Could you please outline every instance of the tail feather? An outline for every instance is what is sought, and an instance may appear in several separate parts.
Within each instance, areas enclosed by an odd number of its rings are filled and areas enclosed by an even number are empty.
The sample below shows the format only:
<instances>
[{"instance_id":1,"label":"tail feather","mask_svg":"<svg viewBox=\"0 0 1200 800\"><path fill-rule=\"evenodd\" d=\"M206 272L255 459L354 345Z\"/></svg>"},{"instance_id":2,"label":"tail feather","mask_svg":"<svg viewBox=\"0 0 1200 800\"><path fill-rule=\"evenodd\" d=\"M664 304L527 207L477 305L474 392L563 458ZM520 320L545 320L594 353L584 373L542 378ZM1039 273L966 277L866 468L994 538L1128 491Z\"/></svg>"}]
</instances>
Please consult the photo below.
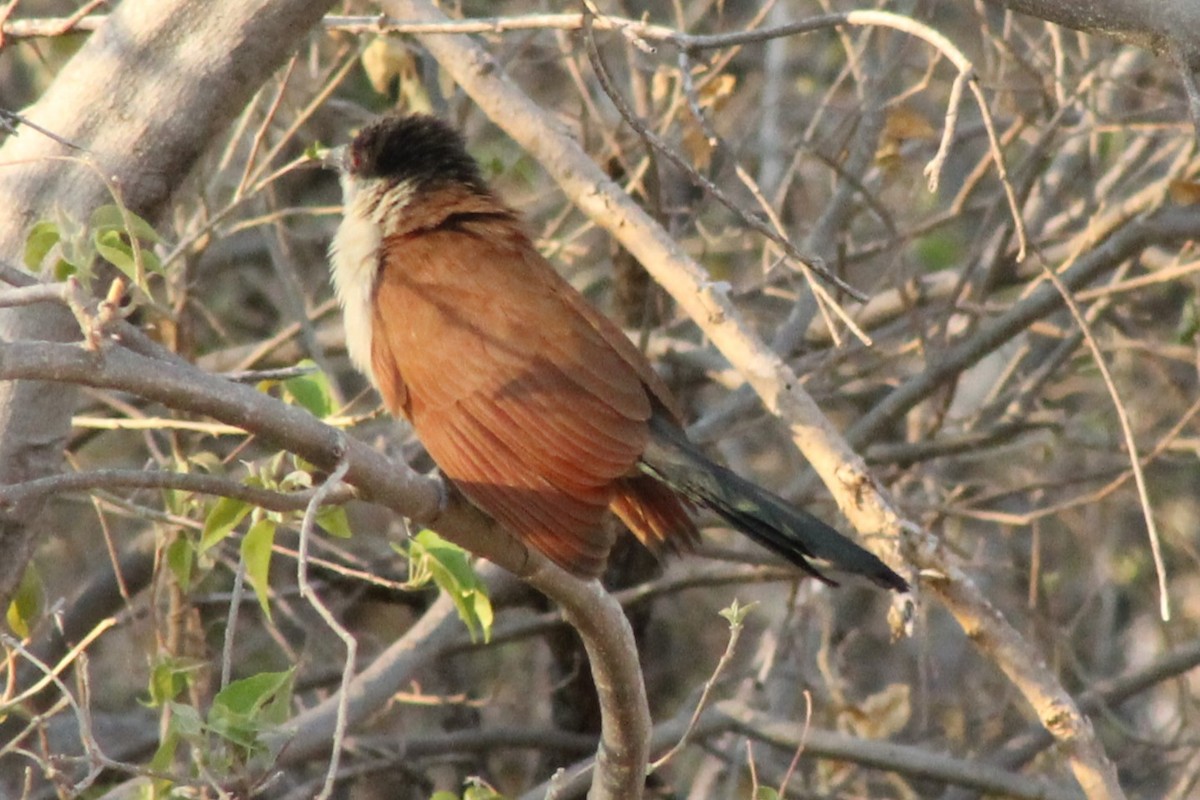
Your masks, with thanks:
<instances>
[{"instance_id":1,"label":"tail feather","mask_svg":"<svg viewBox=\"0 0 1200 800\"><path fill-rule=\"evenodd\" d=\"M639 464L642 470L668 485L693 502L709 508L732 526L825 583L837 584L818 570L809 559L821 559L844 571L862 575L885 588L907 592L908 583L878 558L815 517L707 459L686 437L683 432L659 412L651 418L651 440Z\"/></svg>"}]
</instances>

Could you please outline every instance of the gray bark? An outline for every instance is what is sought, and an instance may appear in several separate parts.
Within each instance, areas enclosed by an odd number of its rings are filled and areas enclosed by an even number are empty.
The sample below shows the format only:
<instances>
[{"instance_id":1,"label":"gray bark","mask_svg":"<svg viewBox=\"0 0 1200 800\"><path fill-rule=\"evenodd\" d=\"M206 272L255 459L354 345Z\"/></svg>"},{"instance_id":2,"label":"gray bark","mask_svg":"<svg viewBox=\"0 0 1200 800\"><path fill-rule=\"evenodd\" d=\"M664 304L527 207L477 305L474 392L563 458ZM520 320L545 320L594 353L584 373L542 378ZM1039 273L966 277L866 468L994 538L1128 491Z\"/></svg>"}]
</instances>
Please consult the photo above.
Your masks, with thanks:
<instances>
[{"instance_id":1,"label":"gray bark","mask_svg":"<svg viewBox=\"0 0 1200 800\"><path fill-rule=\"evenodd\" d=\"M1178 48L1193 55L1200 52L1200 4L1192 0L1041 0L986 0L990 4L1055 23L1078 31L1109 35L1121 41L1149 48L1161 52Z\"/></svg>"}]
</instances>

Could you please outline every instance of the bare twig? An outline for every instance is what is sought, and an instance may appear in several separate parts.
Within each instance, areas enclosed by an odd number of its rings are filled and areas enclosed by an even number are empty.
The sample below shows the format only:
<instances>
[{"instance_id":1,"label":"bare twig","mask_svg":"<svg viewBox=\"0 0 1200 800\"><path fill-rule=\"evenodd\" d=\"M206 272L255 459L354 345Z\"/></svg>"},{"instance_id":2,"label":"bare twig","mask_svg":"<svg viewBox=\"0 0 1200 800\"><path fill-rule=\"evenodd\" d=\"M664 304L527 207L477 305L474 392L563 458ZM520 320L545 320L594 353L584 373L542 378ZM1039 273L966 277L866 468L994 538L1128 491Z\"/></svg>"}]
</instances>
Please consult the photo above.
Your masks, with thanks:
<instances>
[{"instance_id":1,"label":"bare twig","mask_svg":"<svg viewBox=\"0 0 1200 800\"><path fill-rule=\"evenodd\" d=\"M735 607L730 617L729 636L726 647L712 673L706 681L700 697L692 714L687 727L676 744L649 765L648 772L652 773L667 763L688 744L689 737L699 720L701 714L707 705L709 695L732 658L744 627L742 619L738 616L739 609Z\"/></svg>"},{"instance_id":2,"label":"bare twig","mask_svg":"<svg viewBox=\"0 0 1200 800\"><path fill-rule=\"evenodd\" d=\"M697 185L736 215L742 223L763 235L776 244L802 267L817 273L824 279L856 299L866 301L866 296L833 273L817 257L802 254L797 247L761 220L748 214L721 189L694 169L691 164L638 119L611 82L598 50L590 27L586 27L588 54L598 80L625 120L653 149L663 155L686 174ZM594 18L589 13L587 20Z\"/></svg>"},{"instance_id":3,"label":"bare twig","mask_svg":"<svg viewBox=\"0 0 1200 800\"><path fill-rule=\"evenodd\" d=\"M1159 584L1160 614L1164 622L1170 619L1170 606L1165 565L1158 533L1139 456L1136 442L1126 409L1099 345L1095 339L1089 325L1072 294L1055 271L1043 262L1043 271L1062 298L1083 335L1111 398L1123 435L1147 531Z\"/></svg>"},{"instance_id":4,"label":"bare twig","mask_svg":"<svg viewBox=\"0 0 1200 800\"><path fill-rule=\"evenodd\" d=\"M308 578L308 553L317 514L327 496L349 472L350 464L347 455L348 449L343 439L338 448L339 457L336 467L317 489L307 506L300 532L299 554L297 560L297 579L301 595L316 611L325 623L346 646L346 655L344 660L334 728L331 743L331 754L324 782L317 800L327 800L333 792L349 720L349 688L354 676L356 665L357 642L348 629L340 623L313 589Z\"/></svg>"}]
</instances>

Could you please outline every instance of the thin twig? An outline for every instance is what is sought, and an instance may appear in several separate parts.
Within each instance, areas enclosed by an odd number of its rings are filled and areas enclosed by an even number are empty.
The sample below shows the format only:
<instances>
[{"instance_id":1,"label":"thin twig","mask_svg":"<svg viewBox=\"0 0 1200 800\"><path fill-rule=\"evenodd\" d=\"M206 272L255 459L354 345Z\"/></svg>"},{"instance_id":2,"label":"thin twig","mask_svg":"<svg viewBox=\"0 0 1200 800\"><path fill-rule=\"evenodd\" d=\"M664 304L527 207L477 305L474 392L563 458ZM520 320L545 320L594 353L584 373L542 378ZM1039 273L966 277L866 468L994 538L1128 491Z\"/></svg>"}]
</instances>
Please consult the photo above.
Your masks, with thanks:
<instances>
[{"instance_id":1,"label":"thin twig","mask_svg":"<svg viewBox=\"0 0 1200 800\"><path fill-rule=\"evenodd\" d=\"M705 683L699 700L687 726L677 742L663 755L648 766L647 774L651 774L667 763L685 747L698 722L703 711L707 705L710 694L724 670L732 659L744 627L743 620L731 617L727 645L712 673Z\"/></svg>"},{"instance_id":2,"label":"thin twig","mask_svg":"<svg viewBox=\"0 0 1200 800\"><path fill-rule=\"evenodd\" d=\"M1043 272L1056 288L1080 329L1111 398L1124 438L1143 515L1145 521L1158 580L1160 597L1160 615L1164 622L1169 620L1171 616L1165 564L1162 553L1160 538L1154 518L1134 434L1124 405L1100 347L1074 297L1055 271L1043 262Z\"/></svg>"},{"instance_id":3,"label":"thin twig","mask_svg":"<svg viewBox=\"0 0 1200 800\"><path fill-rule=\"evenodd\" d=\"M337 466L316 490L306 509L299 536L299 555L297 561L297 577L301 595L316 611L325 623L345 645L346 653L339 691L336 721L331 743L331 755L322 789L316 800L328 800L333 791L336 780L348 722L348 692L355 673L357 645L355 638L336 618L312 588L307 573L309 548L315 526L316 516L325 499L348 473L351 461L346 457L347 450L346 443L342 440Z\"/></svg>"},{"instance_id":4,"label":"thin twig","mask_svg":"<svg viewBox=\"0 0 1200 800\"><path fill-rule=\"evenodd\" d=\"M827 281L856 299L865 302L867 298L865 294L851 286L828 269L819 258L801 253L797 247L761 220L747 213L721 189L704 176L699 174L691 164L642 122L624 100L613 83L600 55L590 22L585 28L585 38L589 60L601 86L623 118L653 150L660 153L688 176L690 180L736 215L743 224L761 234L779 246L792 259L807 266ZM593 20L593 16L589 14L586 20Z\"/></svg>"},{"instance_id":5,"label":"thin twig","mask_svg":"<svg viewBox=\"0 0 1200 800\"><path fill-rule=\"evenodd\" d=\"M222 689L228 687L232 676L235 635L240 607L244 593L246 566L244 554L238 557L237 567L234 573L234 581L229 602L228 612L226 618L222 650L220 685Z\"/></svg>"},{"instance_id":6,"label":"thin twig","mask_svg":"<svg viewBox=\"0 0 1200 800\"><path fill-rule=\"evenodd\" d=\"M800 734L798 743L790 763L780 783L778 790L778 797L782 800L786 800L786 792L787 786L797 767L800 759L805 750L812 721L813 707L812 693L806 688L802 693L805 701L805 713L804 724Z\"/></svg>"}]
</instances>

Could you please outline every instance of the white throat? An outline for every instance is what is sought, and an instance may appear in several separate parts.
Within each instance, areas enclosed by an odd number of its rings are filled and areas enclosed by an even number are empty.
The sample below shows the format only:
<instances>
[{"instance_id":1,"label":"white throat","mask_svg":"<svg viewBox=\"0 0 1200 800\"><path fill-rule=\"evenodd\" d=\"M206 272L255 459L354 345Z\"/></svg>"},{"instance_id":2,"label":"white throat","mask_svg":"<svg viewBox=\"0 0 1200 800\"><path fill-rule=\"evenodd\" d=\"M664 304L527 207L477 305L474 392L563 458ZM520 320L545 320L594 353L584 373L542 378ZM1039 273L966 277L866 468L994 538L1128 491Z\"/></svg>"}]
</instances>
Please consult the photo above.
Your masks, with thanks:
<instances>
[{"instance_id":1,"label":"white throat","mask_svg":"<svg viewBox=\"0 0 1200 800\"><path fill-rule=\"evenodd\" d=\"M389 233L386 218L396 219L411 195L411 190L402 184L390 186L380 179L361 181L344 172L341 178L344 201L343 219L330 246L331 274L336 295L343 310L346 344L352 363L376 384L372 363L373 296L380 266L380 248L384 237Z\"/></svg>"}]
</instances>

